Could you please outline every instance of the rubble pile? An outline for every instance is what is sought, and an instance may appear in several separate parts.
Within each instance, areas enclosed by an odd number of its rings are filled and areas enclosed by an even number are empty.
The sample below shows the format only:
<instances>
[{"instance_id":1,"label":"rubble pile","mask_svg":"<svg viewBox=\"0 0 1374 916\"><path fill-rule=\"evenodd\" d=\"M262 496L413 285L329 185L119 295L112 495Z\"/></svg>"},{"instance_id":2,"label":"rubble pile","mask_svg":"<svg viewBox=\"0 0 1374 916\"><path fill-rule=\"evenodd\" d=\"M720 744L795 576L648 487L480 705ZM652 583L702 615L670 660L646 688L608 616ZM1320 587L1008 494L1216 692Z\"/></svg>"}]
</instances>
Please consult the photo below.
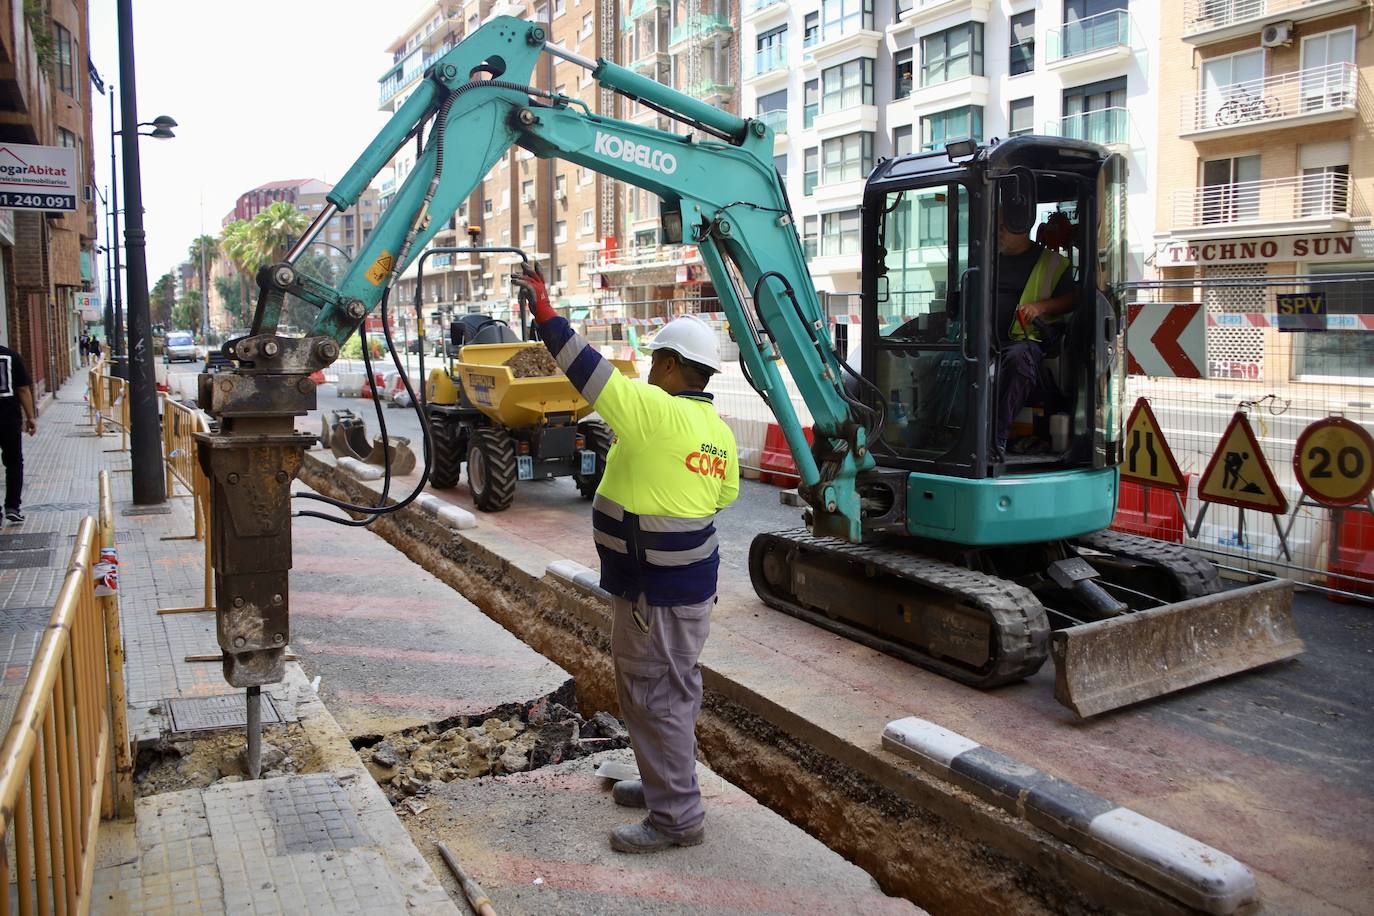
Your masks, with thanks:
<instances>
[{"instance_id":1,"label":"rubble pile","mask_svg":"<svg viewBox=\"0 0 1374 916\"><path fill-rule=\"evenodd\" d=\"M628 735L622 725L608 713L598 712L588 721L563 705L545 700L531 706L525 715L493 716L480 722L463 716L457 721L426 725L390 734L360 752L365 764L394 805L426 792L436 783L521 772L603 751L629 746Z\"/></svg>"},{"instance_id":2,"label":"rubble pile","mask_svg":"<svg viewBox=\"0 0 1374 916\"><path fill-rule=\"evenodd\" d=\"M512 370L512 374L517 378L548 377L560 374L560 370L551 354L543 346L522 348L503 363Z\"/></svg>"}]
</instances>

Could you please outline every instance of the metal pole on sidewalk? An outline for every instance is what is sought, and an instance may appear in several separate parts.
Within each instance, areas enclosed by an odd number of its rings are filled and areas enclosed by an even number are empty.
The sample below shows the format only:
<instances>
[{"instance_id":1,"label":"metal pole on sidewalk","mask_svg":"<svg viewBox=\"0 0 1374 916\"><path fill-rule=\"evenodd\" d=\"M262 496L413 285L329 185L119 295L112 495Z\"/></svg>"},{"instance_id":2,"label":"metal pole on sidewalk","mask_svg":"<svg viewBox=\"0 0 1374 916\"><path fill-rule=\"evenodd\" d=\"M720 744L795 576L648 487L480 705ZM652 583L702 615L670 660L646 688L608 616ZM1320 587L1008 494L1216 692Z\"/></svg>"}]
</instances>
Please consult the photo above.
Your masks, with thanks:
<instances>
[{"instance_id":1,"label":"metal pole on sidewalk","mask_svg":"<svg viewBox=\"0 0 1374 916\"><path fill-rule=\"evenodd\" d=\"M120 276L119 203L119 179L114 138L117 133L114 102L115 87L111 84L109 94L111 133L111 180L109 200L109 210L111 225L110 243L113 275L112 300L113 304L113 331L108 343L110 348L111 374L118 377L127 377L124 360L125 346L123 307Z\"/></svg>"},{"instance_id":2,"label":"metal pole on sidewalk","mask_svg":"<svg viewBox=\"0 0 1374 916\"><path fill-rule=\"evenodd\" d=\"M146 262L146 236L144 230L139 156L133 24L131 0L118 0L118 27L122 128L121 134L125 185L125 236L129 307L128 311L131 448L133 502L137 505L162 504L166 499L163 474Z\"/></svg>"}]
</instances>

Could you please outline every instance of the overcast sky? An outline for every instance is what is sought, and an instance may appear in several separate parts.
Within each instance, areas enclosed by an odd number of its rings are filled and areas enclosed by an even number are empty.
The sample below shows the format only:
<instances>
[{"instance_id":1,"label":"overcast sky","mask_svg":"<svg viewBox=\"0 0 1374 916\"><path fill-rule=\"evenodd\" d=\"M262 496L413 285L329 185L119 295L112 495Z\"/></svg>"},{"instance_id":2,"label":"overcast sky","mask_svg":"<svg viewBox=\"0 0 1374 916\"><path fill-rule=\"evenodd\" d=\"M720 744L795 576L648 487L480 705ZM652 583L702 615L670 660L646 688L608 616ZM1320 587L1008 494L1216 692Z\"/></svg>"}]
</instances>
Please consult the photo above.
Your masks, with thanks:
<instances>
[{"instance_id":1,"label":"overcast sky","mask_svg":"<svg viewBox=\"0 0 1374 916\"><path fill-rule=\"evenodd\" d=\"M175 140L140 140L149 284L184 259L191 241L202 232L217 235L222 217L231 210L238 195L268 181L313 177L335 182L386 121L378 110L379 80L391 59L385 50L424 5L416 0L237 0L218 4L201 0L140 0L134 3L138 116L143 123L165 113L179 122ZM120 83L115 0L91 0L91 59L107 86ZM94 94L95 178L103 194L111 178L109 97Z\"/></svg>"}]
</instances>

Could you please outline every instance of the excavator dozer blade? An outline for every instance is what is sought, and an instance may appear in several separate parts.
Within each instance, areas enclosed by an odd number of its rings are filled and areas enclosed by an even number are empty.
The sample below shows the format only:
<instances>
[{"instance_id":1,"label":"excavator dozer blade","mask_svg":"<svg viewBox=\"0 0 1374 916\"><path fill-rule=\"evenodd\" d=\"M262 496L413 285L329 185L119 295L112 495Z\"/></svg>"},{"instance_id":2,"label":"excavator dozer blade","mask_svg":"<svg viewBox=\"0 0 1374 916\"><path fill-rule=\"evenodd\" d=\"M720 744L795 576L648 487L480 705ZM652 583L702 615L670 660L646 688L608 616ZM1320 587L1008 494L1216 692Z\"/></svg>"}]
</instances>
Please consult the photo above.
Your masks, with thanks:
<instances>
[{"instance_id":1,"label":"excavator dozer blade","mask_svg":"<svg viewBox=\"0 0 1374 916\"><path fill-rule=\"evenodd\" d=\"M406 437L389 437L391 474L395 476L406 476L412 473L416 467L417 459ZM367 463L378 466L386 466L386 451L383 447L381 437L375 436L371 449L363 460Z\"/></svg>"},{"instance_id":2,"label":"excavator dozer blade","mask_svg":"<svg viewBox=\"0 0 1374 916\"><path fill-rule=\"evenodd\" d=\"M1276 580L1056 631L1052 636L1051 653L1056 666L1055 699L1084 718L1301 654L1305 648L1295 629L1292 614L1293 582Z\"/></svg>"}]
</instances>

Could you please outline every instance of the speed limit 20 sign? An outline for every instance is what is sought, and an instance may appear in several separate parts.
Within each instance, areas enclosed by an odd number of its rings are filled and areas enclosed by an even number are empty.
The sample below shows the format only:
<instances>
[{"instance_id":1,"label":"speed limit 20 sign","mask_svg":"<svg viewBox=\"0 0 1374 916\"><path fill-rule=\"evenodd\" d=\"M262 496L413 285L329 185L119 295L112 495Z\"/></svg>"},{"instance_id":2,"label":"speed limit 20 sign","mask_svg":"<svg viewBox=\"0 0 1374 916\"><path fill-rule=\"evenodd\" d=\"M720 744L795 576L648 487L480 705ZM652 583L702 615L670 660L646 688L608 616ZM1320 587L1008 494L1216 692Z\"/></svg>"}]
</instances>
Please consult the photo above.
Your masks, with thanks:
<instances>
[{"instance_id":1,"label":"speed limit 20 sign","mask_svg":"<svg viewBox=\"0 0 1374 916\"><path fill-rule=\"evenodd\" d=\"M1293 461L1295 473L1302 489L1312 499L1326 506L1347 507L1363 502L1374 489L1374 438L1361 426L1345 418L1331 417L1310 424L1301 434L1296 443Z\"/></svg>"}]
</instances>

